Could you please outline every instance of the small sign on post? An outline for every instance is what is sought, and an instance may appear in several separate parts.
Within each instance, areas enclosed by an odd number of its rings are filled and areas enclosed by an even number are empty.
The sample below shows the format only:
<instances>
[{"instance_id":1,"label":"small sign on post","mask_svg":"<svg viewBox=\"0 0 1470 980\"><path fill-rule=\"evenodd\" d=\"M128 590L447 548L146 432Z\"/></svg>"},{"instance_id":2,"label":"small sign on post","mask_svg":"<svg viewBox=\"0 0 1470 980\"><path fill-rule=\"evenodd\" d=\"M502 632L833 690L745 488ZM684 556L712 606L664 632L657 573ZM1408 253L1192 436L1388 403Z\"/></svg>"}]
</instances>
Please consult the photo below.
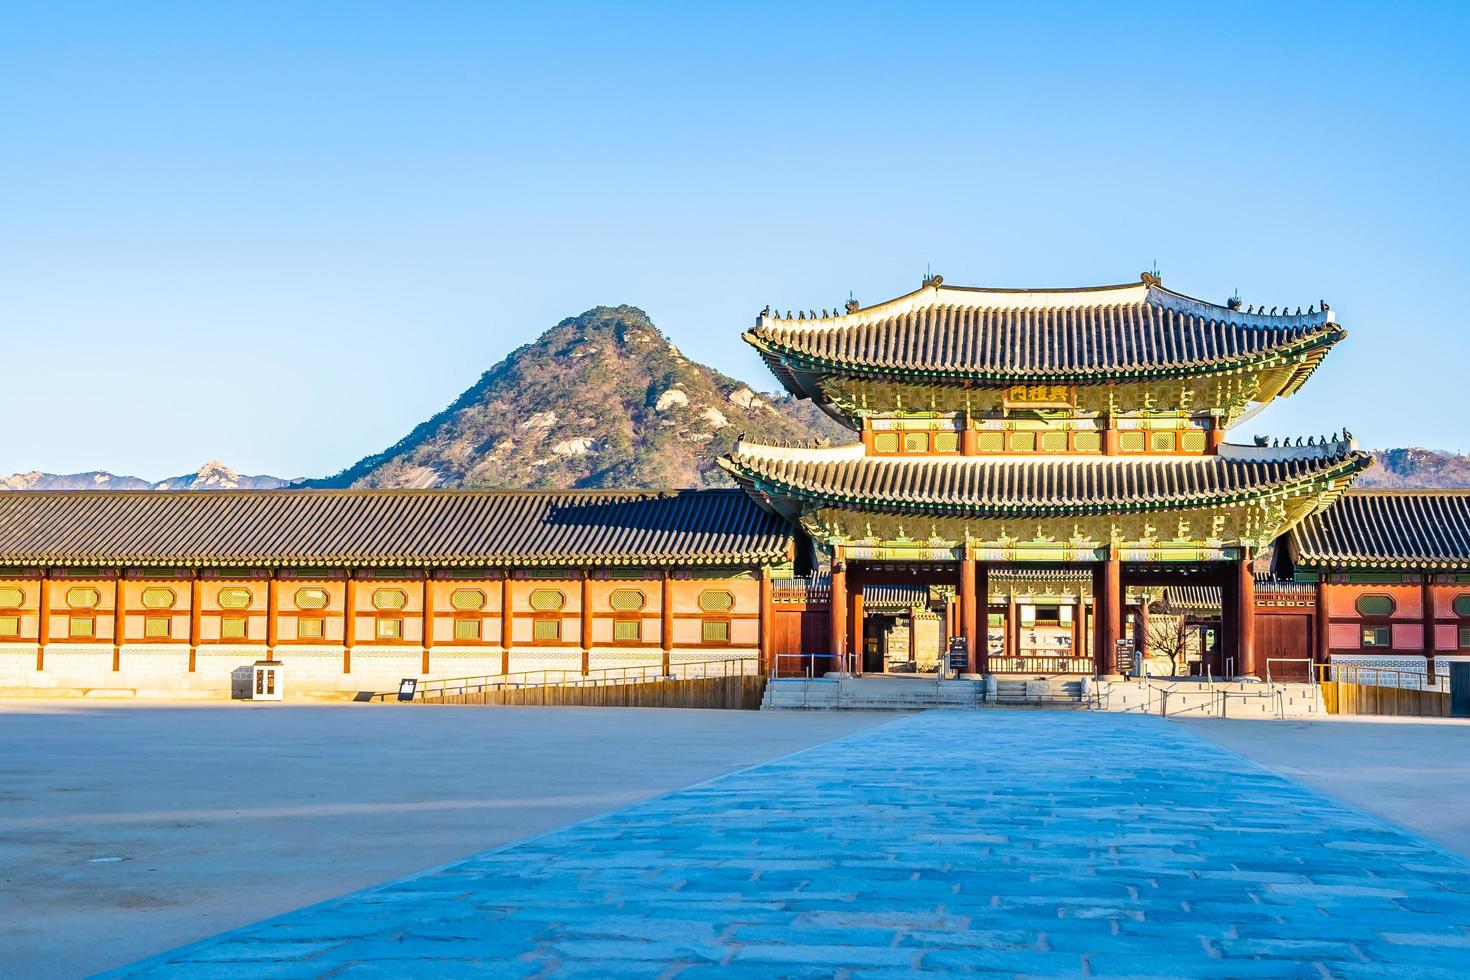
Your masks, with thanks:
<instances>
[{"instance_id":1,"label":"small sign on post","mask_svg":"<svg viewBox=\"0 0 1470 980\"><path fill-rule=\"evenodd\" d=\"M962 636L953 636L949 638L948 659L948 665L950 670L956 673L966 672L969 668L969 660L967 640Z\"/></svg>"},{"instance_id":2,"label":"small sign on post","mask_svg":"<svg viewBox=\"0 0 1470 980\"><path fill-rule=\"evenodd\" d=\"M410 702L414 700L418 681L417 678L405 678L400 681L397 697L398 702Z\"/></svg>"}]
</instances>

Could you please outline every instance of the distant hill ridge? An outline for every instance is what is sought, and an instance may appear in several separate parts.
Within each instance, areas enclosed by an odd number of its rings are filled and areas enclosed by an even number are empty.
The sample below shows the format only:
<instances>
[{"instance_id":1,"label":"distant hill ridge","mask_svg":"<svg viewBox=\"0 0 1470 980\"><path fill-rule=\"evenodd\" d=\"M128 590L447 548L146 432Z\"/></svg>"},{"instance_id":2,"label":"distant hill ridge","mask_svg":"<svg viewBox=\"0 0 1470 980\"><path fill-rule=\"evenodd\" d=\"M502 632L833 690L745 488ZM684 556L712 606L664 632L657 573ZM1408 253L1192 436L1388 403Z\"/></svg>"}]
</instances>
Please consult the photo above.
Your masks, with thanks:
<instances>
[{"instance_id":1,"label":"distant hill ridge","mask_svg":"<svg viewBox=\"0 0 1470 980\"><path fill-rule=\"evenodd\" d=\"M809 402L757 392L745 384L684 356L639 308L601 306L565 320L500 361L442 411L414 428L401 441L326 478L290 481L274 476L244 476L214 460L195 473L156 482L98 471L67 475L31 472L0 479L0 490L67 490L273 489L289 486L375 488L682 488L731 485L715 462L745 432L768 442L849 442L857 438ZM1355 482L1360 487L1441 488L1470 487L1470 457L1418 448L1376 450L1377 462Z\"/></svg>"},{"instance_id":2,"label":"distant hill ridge","mask_svg":"<svg viewBox=\"0 0 1470 980\"><path fill-rule=\"evenodd\" d=\"M287 486L291 481L271 476L240 474L218 461L209 461L193 473L156 482L99 471L60 475L33 471L0 478L0 490L205 490L228 489L277 489Z\"/></svg>"}]
</instances>

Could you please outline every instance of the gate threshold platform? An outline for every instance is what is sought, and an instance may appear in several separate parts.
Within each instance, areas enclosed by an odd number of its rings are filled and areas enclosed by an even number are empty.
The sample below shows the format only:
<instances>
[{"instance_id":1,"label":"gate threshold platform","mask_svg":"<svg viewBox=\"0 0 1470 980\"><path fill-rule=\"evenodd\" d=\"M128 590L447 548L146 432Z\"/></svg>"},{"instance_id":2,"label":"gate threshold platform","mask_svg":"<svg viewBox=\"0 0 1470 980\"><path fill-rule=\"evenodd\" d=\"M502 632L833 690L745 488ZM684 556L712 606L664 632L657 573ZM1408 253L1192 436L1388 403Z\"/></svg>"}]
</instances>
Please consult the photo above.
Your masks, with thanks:
<instances>
[{"instance_id":1,"label":"gate threshold platform","mask_svg":"<svg viewBox=\"0 0 1470 980\"><path fill-rule=\"evenodd\" d=\"M874 674L870 675L829 675L817 678L771 678L767 684L761 710L879 710L914 711L940 708L962 710L995 706L1088 708L1094 695L1087 678L1011 679L992 676L984 678L941 680L925 675Z\"/></svg>"}]
</instances>

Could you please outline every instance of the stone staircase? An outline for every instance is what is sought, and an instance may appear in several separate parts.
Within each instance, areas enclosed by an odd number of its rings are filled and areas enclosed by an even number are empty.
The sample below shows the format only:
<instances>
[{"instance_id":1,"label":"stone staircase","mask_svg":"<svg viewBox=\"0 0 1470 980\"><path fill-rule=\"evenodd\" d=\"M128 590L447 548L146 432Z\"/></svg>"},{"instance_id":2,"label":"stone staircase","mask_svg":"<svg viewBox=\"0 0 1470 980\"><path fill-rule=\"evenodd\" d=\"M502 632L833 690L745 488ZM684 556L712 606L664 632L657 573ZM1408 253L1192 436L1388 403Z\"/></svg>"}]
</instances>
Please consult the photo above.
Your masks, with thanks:
<instances>
[{"instance_id":1,"label":"stone staircase","mask_svg":"<svg viewBox=\"0 0 1470 980\"><path fill-rule=\"evenodd\" d=\"M933 709L976 709L988 706L1045 707L1088 707L1090 696L1084 681L967 679L937 681L931 677L869 675L858 677L782 678L769 681L761 704L762 710L884 710L913 711Z\"/></svg>"},{"instance_id":2,"label":"stone staircase","mask_svg":"<svg viewBox=\"0 0 1470 980\"><path fill-rule=\"evenodd\" d=\"M1063 707L1090 708L1090 686L1083 678L1067 679L1057 678L1023 679L996 678L988 700L992 704L1021 707Z\"/></svg>"}]
</instances>

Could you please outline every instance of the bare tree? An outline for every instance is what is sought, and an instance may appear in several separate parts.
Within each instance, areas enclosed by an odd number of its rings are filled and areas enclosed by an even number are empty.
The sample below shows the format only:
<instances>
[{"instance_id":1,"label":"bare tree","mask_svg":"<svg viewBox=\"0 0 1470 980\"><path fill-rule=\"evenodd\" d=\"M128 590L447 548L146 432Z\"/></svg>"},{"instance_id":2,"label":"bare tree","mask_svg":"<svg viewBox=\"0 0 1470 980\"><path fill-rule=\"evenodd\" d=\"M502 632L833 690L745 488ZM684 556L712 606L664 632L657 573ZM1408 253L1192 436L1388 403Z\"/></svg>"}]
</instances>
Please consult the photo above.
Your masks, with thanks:
<instances>
[{"instance_id":1,"label":"bare tree","mask_svg":"<svg viewBox=\"0 0 1470 980\"><path fill-rule=\"evenodd\" d=\"M1148 622L1147 637L1150 658L1168 657L1171 675L1176 675L1187 668L1187 656L1189 652L1190 632L1185 615L1156 612L1151 609Z\"/></svg>"}]
</instances>

